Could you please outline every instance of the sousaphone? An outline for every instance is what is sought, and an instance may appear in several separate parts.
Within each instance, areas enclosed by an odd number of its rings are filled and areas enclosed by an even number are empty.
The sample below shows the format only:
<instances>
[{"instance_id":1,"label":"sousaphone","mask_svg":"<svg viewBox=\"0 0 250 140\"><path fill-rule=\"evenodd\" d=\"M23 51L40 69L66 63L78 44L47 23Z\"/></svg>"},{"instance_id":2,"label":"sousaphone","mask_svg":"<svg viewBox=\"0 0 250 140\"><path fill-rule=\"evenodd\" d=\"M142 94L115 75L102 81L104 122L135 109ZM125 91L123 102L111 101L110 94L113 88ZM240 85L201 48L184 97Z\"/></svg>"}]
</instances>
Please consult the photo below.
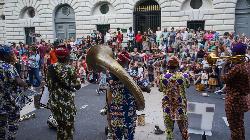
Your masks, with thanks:
<instances>
[{"instance_id":1,"label":"sousaphone","mask_svg":"<svg viewBox=\"0 0 250 140\"><path fill-rule=\"evenodd\" d=\"M137 108L137 110L143 110L145 107L145 101L141 90L139 87L132 78L127 72L117 61L113 59L113 54L111 48L108 46L100 45L96 45L98 46L92 46L89 50L87 54L86 60L89 68L95 71L98 71L102 69L107 69L122 81L123 83L129 90L134 97L136 102Z\"/></svg>"}]
</instances>

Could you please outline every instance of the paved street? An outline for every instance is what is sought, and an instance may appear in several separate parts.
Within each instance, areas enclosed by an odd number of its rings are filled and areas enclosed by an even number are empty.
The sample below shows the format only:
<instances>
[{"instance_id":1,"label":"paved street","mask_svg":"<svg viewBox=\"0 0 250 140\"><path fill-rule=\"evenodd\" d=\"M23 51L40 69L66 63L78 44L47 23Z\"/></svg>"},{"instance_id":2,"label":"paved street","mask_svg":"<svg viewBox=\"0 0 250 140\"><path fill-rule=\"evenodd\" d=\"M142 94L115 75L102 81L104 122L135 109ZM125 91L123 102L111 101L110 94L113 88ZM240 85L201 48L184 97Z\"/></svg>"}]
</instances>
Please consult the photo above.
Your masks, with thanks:
<instances>
[{"instance_id":1,"label":"paved street","mask_svg":"<svg viewBox=\"0 0 250 140\"><path fill-rule=\"evenodd\" d=\"M91 84L81 89L76 95L76 103L78 110L75 126L76 126L75 139L78 140L105 140L104 128L106 124L106 118L100 115L99 116L99 111L105 103L105 95L97 96L95 90L97 86ZM138 114L145 113L146 115L146 126L138 126L136 130L136 140L164 140L166 135L161 135L157 136L153 133L154 125L159 125L161 129L164 129L162 114L161 109L161 93L157 92L157 88L153 88L151 94L144 93L146 101L146 109L142 112L138 112ZM56 139L56 131L49 129L46 123L48 117L50 113L48 110L44 109L34 111L36 114L36 118L25 121L20 124L20 129L18 133L18 140L52 140ZM229 131L228 127L222 117L225 117L224 106L224 102L219 95L210 95L210 97L203 97L199 94L195 92L192 86L188 91L188 101L195 102L204 103L215 104L215 114L213 123L212 136L207 138L210 140L229 140ZM250 139L250 113L247 113L245 118L246 132L246 139ZM181 140L180 133L176 125L175 130L176 140ZM200 140L202 136L198 135L191 134L191 140Z\"/></svg>"}]
</instances>

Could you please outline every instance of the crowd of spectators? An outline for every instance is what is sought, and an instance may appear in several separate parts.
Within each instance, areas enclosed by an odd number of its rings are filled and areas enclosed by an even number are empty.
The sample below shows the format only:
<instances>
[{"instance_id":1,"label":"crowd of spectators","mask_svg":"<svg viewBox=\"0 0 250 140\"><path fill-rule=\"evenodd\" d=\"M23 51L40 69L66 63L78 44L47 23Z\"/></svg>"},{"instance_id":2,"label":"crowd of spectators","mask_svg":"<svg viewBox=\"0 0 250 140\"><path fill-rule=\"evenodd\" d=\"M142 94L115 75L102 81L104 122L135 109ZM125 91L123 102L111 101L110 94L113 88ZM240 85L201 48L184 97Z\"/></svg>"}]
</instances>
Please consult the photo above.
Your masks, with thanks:
<instances>
[{"instance_id":1,"label":"crowd of spectators","mask_svg":"<svg viewBox=\"0 0 250 140\"><path fill-rule=\"evenodd\" d=\"M119 59L127 62L126 68L137 82L150 83L151 86L159 86L159 75L167 70L167 61L172 56L177 56L180 60L180 71L185 71L189 73L198 91L207 90L214 93L216 89L223 89L223 84L220 79L220 73L224 59L218 59L216 64L212 66L208 64L205 58L211 52L216 50L219 56L230 56L232 47L240 42L247 47L246 57L250 58L250 39L243 34L239 35L234 33L225 32L224 34L219 34L218 32L214 31L195 30L186 28L180 29L174 29L173 26L169 32L167 29L161 30L160 26L155 32L150 29L143 32L139 31L135 33L131 26L126 33L122 32L119 28L113 32L110 30L103 34L99 31L95 31L89 35L85 36L81 39L76 40L72 39L64 40L57 40L53 43L47 42L43 40L31 45L21 43L11 43L11 45L14 49L18 60L15 65L21 77L26 80L33 87L40 87L42 81L46 81L46 72L49 65L57 62L57 60L54 49L61 44L65 44L71 52L70 61L74 67L77 67L83 83L87 81L94 83L106 84L104 79L108 77L108 71L104 71L100 73L96 73L88 69L86 62L86 55L89 48L94 45L101 44L109 45L113 49L114 59ZM219 90L218 92L223 92Z\"/></svg>"}]
</instances>

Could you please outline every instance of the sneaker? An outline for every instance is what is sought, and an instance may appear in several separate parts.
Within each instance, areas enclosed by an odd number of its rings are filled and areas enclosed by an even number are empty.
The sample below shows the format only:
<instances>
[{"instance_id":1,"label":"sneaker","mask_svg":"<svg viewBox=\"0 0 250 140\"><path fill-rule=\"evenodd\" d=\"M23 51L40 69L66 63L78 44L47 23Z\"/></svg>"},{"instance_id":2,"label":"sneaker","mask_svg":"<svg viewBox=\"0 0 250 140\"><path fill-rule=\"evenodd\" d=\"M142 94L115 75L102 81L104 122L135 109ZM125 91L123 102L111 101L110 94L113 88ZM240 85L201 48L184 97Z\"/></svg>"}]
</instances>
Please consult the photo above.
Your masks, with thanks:
<instances>
[{"instance_id":1,"label":"sneaker","mask_svg":"<svg viewBox=\"0 0 250 140\"><path fill-rule=\"evenodd\" d=\"M98 89L96 89L97 96L98 95L100 95L100 93Z\"/></svg>"},{"instance_id":2,"label":"sneaker","mask_svg":"<svg viewBox=\"0 0 250 140\"><path fill-rule=\"evenodd\" d=\"M159 135L163 134L165 132L163 131L158 127L160 126L155 126L154 130L154 134Z\"/></svg>"},{"instance_id":3,"label":"sneaker","mask_svg":"<svg viewBox=\"0 0 250 140\"><path fill-rule=\"evenodd\" d=\"M100 114L104 116L107 115L107 110L108 109L104 108L100 110Z\"/></svg>"},{"instance_id":4,"label":"sneaker","mask_svg":"<svg viewBox=\"0 0 250 140\"><path fill-rule=\"evenodd\" d=\"M202 96L204 97L208 97L210 96L206 93L202 93Z\"/></svg>"}]
</instances>

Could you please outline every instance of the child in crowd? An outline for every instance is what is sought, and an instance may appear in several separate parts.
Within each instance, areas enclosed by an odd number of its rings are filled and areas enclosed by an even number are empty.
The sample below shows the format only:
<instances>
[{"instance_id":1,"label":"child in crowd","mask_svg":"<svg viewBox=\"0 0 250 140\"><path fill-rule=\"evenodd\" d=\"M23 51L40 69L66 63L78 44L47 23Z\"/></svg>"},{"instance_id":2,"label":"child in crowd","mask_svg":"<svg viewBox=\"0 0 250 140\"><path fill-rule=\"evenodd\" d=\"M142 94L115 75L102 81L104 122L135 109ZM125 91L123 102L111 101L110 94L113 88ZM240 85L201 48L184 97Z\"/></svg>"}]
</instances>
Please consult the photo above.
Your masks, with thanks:
<instances>
[{"instance_id":1,"label":"child in crowd","mask_svg":"<svg viewBox=\"0 0 250 140\"><path fill-rule=\"evenodd\" d=\"M107 89L107 76L106 71L101 71L103 72L100 72L99 78L98 82L99 80L99 86L97 90L96 91L99 96L101 93L105 93Z\"/></svg>"},{"instance_id":2,"label":"child in crowd","mask_svg":"<svg viewBox=\"0 0 250 140\"><path fill-rule=\"evenodd\" d=\"M155 78L156 76L155 83L157 87L158 87L160 79L160 73L161 75L160 70L160 68L161 66L159 61L156 61L155 64Z\"/></svg>"},{"instance_id":3,"label":"child in crowd","mask_svg":"<svg viewBox=\"0 0 250 140\"><path fill-rule=\"evenodd\" d=\"M81 62L79 69L79 74L81 78L81 82L84 84L85 84L86 78L86 72L83 64Z\"/></svg>"},{"instance_id":4,"label":"child in crowd","mask_svg":"<svg viewBox=\"0 0 250 140\"><path fill-rule=\"evenodd\" d=\"M207 87L208 81L208 72L205 70L204 69L201 73L201 83L204 87L205 89Z\"/></svg>"},{"instance_id":5,"label":"child in crowd","mask_svg":"<svg viewBox=\"0 0 250 140\"><path fill-rule=\"evenodd\" d=\"M154 69L153 60L150 60L148 63L150 64L147 66L147 70L149 81L151 84L151 86L154 86Z\"/></svg>"},{"instance_id":6,"label":"child in crowd","mask_svg":"<svg viewBox=\"0 0 250 140\"><path fill-rule=\"evenodd\" d=\"M216 87L218 84L218 79L215 69L215 67L213 66L210 73L209 74L209 78L208 82L209 88L209 92L214 92Z\"/></svg>"}]
</instances>

